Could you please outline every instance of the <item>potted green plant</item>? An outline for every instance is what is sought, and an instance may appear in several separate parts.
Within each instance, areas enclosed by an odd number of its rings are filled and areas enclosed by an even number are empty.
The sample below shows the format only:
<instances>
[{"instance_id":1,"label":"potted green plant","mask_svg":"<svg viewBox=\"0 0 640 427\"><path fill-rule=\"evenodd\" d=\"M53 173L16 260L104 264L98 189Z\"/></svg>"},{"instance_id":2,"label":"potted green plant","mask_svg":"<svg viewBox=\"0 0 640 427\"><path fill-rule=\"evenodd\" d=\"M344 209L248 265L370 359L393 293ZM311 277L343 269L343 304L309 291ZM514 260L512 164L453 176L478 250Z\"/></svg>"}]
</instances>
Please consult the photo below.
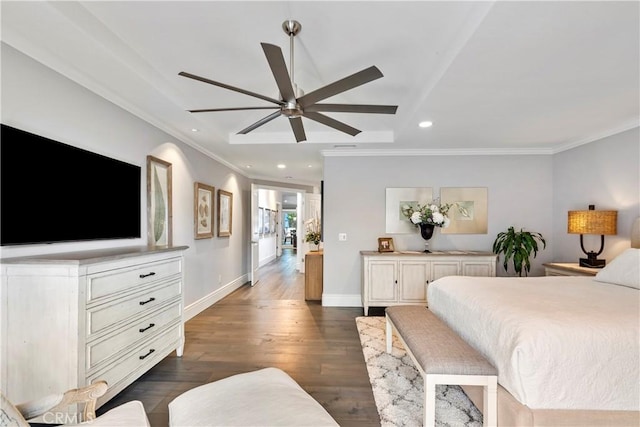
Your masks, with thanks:
<instances>
[{"instance_id":1,"label":"potted green plant","mask_svg":"<svg viewBox=\"0 0 640 427\"><path fill-rule=\"evenodd\" d=\"M511 259L514 270L520 277L528 275L531 266L530 259L532 252L535 259L539 249L538 242L542 243L542 249L546 248L546 242L541 233L524 231L524 228L517 232L512 225L506 232L500 232L497 236L493 244L493 253L505 255L503 265L506 272Z\"/></svg>"}]
</instances>

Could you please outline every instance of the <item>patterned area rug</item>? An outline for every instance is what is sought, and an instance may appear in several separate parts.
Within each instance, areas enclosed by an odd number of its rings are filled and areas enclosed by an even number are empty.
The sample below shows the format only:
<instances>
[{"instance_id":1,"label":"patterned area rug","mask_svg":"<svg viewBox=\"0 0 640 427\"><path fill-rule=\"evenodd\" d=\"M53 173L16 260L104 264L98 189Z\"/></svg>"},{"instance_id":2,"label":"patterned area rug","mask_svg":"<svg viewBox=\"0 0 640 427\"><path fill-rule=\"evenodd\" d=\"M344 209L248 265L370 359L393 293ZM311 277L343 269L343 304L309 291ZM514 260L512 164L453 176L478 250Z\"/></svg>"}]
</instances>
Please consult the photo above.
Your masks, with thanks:
<instances>
[{"instance_id":1,"label":"patterned area rug","mask_svg":"<svg viewBox=\"0 0 640 427\"><path fill-rule=\"evenodd\" d=\"M357 317L356 322L371 384L382 427L403 426L422 426L423 416L423 380L400 341L394 335L392 353L386 353L385 334L385 318L377 316ZM469 427L482 426L482 415L469 399L459 386L438 385L437 392L435 417L437 426L462 426Z\"/></svg>"}]
</instances>

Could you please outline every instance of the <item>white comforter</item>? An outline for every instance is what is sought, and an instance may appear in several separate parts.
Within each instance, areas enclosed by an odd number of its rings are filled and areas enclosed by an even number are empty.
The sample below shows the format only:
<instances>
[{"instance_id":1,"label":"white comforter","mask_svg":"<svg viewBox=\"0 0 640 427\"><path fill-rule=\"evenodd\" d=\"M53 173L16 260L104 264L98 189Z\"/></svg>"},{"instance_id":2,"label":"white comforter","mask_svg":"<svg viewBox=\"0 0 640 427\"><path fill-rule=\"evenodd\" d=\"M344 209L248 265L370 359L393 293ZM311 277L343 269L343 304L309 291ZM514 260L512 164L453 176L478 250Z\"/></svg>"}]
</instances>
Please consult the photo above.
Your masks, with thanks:
<instances>
[{"instance_id":1,"label":"white comforter","mask_svg":"<svg viewBox=\"0 0 640 427\"><path fill-rule=\"evenodd\" d=\"M432 282L428 289L429 308L490 361L499 371L498 382L520 402L533 409L575 409L640 410L640 290L599 282L587 277L485 278L450 276Z\"/></svg>"}]
</instances>

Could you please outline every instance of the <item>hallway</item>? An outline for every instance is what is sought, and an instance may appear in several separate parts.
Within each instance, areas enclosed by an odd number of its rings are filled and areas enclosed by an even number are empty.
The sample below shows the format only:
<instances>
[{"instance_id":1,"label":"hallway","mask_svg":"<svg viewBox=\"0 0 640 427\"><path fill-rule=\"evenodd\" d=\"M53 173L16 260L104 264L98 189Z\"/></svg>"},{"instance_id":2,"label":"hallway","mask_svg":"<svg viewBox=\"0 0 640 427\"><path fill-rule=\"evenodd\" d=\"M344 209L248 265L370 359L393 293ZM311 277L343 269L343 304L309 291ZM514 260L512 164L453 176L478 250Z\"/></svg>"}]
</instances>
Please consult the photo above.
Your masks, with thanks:
<instances>
[{"instance_id":1,"label":"hallway","mask_svg":"<svg viewBox=\"0 0 640 427\"><path fill-rule=\"evenodd\" d=\"M245 285L185 323L185 350L182 359L171 354L103 407L98 412L131 400L142 400L152 426L164 427L168 425L168 403L181 393L194 387L232 375L271 366L281 368L290 375L310 394L323 405L341 426L379 426L379 420L356 328L355 317L362 315L362 308L322 307L319 302L305 302L304 297L304 275L295 270L296 259L294 249L284 249L282 257L260 268L260 281L253 287Z\"/></svg>"}]
</instances>

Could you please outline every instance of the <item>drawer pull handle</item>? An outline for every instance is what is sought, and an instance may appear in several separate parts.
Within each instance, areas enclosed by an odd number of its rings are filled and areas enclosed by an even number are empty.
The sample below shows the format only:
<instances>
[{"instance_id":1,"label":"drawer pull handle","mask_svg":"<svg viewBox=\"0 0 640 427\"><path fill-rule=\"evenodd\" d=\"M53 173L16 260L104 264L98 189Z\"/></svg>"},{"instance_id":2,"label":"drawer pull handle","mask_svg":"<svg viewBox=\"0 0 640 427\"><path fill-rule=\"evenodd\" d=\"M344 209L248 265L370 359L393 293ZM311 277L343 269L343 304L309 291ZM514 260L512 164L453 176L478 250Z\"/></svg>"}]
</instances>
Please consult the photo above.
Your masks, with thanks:
<instances>
[{"instance_id":1,"label":"drawer pull handle","mask_svg":"<svg viewBox=\"0 0 640 427\"><path fill-rule=\"evenodd\" d=\"M154 323L150 323L146 328L141 328L140 327L139 332L142 333L151 328L155 326L155 324Z\"/></svg>"},{"instance_id":2,"label":"drawer pull handle","mask_svg":"<svg viewBox=\"0 0 640 427\"><path fill-rule=\"evenodd\" d=\"M155 272L151 272L147 274L141 274L138 276L142 279L147 277L152 276L156 274Z\"/></svg>"},{"instance_id":3,"label":"drawer pull handle","mask_svg":"<svg viewBox=\"0 0 640 427\"><path fill-rule=\"evenodd\" d=\"M140 301L139 303L140 305L144 305L153 301L155 301L155 298L153 297L149 298L148 300L144 301Z\"/></svg>"},{"instance_id":4,"label":"drawer pull handle","mask_svg":"<svg viewBox=\"0 0 640 427\"><path fill-rule=\"evenodd\" d=\"M150 355L154 352L155 352L155 349L150 349L148 353L142 356L139 356L139 359L142 360L149 356Z\"/></svg>"}]
</instances>

